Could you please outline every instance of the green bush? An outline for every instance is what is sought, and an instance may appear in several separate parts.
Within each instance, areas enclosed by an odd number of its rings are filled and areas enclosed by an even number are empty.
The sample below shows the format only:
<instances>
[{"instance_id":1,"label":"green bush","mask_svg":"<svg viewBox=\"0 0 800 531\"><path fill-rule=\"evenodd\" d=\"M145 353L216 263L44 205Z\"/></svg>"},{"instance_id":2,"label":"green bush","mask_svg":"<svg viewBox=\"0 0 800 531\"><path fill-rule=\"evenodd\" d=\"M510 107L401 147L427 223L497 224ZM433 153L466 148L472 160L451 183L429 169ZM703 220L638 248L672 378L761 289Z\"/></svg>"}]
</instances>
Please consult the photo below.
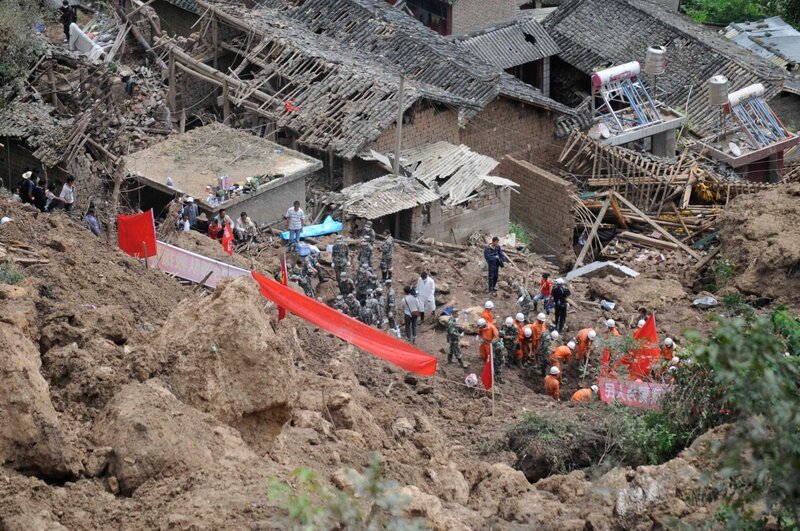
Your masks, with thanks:
<instances>
[{"instance_id":1,"label":"green bush","mask_svg":"<svg viewBox=\"0 0 800 531\"><path fill-rule=\"evenodd\" d=\"M682 8L687 15L701 23L726 25L733 22L742 22L756 20L763 17L767 14L764 4L757 0L689 0L683 3Z\"/></svg>"},{"instance_id":2,"label":"green bush","mask_svg":"<svg viewBox=\"0 0 800 531\"><path fill-rule=\"evenodd\" d=\"M292 472L292 480L288 482L273 479L269 481L268 497L287 511L286 527L292 529L314 530L319 529L351 529L355 530L378 529L410 531L424 528L422 520L403 517L402 511L409 501L399 494L399 487L396 483L382 478L383 466L379 455L373 453L369 466L363 475L351 469L347 470L347 479L353 487L353 493L329 486L311 469L303 467Z\"/></svg>"},{"instance_id":3,"label":"green bush","mask_svg":"<svg viewBox=\"0 0 800 531\"><path fill-rule=\"evenodd\" d=\"M0 86L11 82L25 74L32 65L44 51L44 45L41 38L33 31L34 24L39 20L35 2L3 1L0 5Z\"/></svg>"},{"instance_id":4,"label":"green bush","mask_svg":"<svg viewBox=\"0 0 800 531\"><path fill-rule=\"evenodd\" d=\"M521 243L525 245L530 245L532 240L530 234L521 226L510 221L509 226L509 232L515 234L517 242Z\"/></svg>"},{"instance_id":5,"label":"green bush","mask_svg":"<svg viewBox=\"0 0 800 531\"><path fill-rule=\"evenodd\" d=\"M11 284L11 285L19 283L24 277L24 275L19 269L14 266L10 264L0 264L0 284Z\"/></svg>"}]
</instances>

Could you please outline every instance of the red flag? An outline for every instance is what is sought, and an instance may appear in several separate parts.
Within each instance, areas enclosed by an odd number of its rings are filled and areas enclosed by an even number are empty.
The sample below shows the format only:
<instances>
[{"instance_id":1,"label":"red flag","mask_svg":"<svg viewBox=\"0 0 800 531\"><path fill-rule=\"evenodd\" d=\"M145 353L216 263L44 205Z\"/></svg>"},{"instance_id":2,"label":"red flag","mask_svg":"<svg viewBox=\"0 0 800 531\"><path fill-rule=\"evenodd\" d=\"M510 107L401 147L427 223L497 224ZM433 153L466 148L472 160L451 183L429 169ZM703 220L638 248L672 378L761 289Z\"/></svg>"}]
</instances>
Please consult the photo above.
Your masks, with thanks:
<instances>
[{"instance_id":1,"label":"red flag","mask_svg":"<svg viewBox=\"0 0 800 531\"><path fill-rule=\"evenodd\" d=\"M151 209L146 212L133 215L118 215L117 219L118 231L118 246L122 251L131 256L139 258L155 256L157 252L156 236L153 211Z\"/></svg>"},{"instance_id":2,"label":"red flag","mask_svg":"<svg viewBox=\"0 0 800 531\"><path fill-rule=\"evenodd\" d=\"M645 379L649 376L652 363L658 360L660 354L660 350L658 346L658 338L655 320L655 314L651 314L642 328L635 330L633 335L635 340L639 342L641 346L632 352L627 364L631 373L634 378Z\"/></svg>"},{"instance_id":3,"label":"red flag","mask_svg":"<svg viewBox=\"0 0 800 531\"><path fill-rule=\"evenodd\" d=\"M223 229L222 246L224 251L231 256L234 254L233 235L230 223L226 221L225 224L224 231Z\"/></svg>"},{"instance_id":4,"label":"red flag","mask_svg":"<svg viewBox=\"0 0 800 531\"><path fill-rule=\"evenodd\" d=\"M286 261L286 257L285 252L282 257L281 266L281 284L288 287L288 273ZM285 308L281 306L278 306L278 321L280 321L286 317L287 313Z\"/></svg>"},{"instance_id":5,"label":"red flag","mask_svg":"<svg viewBox=\"0 0 800 531\"><path fill-rule=\"evenodd\" d=\"M494 376L493 357L493 349L490 343L490 354L485 363L481 373L481 379L483 383L486 390L488 391L492 388Z\"/></svg>"},{"instance_id":6,"label":"red flag","mask_svg":"<svg viewBox=\"0 0 800 531\"><path fill-rule=\"evenodd\" d=\"M299 107L295 107L291 101L292 100L287 100L285 103L285 108L286 112L293 112L298 111L301 109Z\"/></svg>"},{"instance_id":7,"label":"red flag","mask_svg":"<svg viewBox=\"0 0 800 531\"><path fill-rule=\"evenodd\" d=\"M259 283L261 294L266 298L285 308L297 316L378 357L416 374L429 376L434 375L437 367L437 358L363 323L341 313L323 303L314 300L254 271L251 276Z\"/></svg>"}]
</instances>

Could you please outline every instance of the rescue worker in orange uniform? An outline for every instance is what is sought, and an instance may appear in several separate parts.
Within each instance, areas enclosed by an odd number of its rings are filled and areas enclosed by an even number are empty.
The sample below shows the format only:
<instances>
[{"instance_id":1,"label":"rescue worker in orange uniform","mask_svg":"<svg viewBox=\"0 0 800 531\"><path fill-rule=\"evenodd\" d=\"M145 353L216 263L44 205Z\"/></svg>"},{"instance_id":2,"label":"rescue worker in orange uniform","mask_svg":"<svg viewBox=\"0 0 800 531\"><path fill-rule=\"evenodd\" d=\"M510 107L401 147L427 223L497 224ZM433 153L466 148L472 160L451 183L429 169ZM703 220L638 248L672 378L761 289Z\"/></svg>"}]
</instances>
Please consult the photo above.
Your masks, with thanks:
<instances>
[{"instance_id":1,"label":"rescue worker in orange uniform","mask_svg":"<svg viewBox=\"0 0 800 531\"><path fill-rule=\"evenodd\" d=\"M538 313L536 320L532 325L533 337L532 352L538 352L540 339L543 333L547 331L546 319L546 315L543 313Z\"/></svg>"},{"instance_id":2,"label":"rescue worker in orange uniform","mask_svg":"<svg viewBox=\"0 0 800 531\"><path fill-rule=\"evenodd\" d=\"M620 334L616 326L616 322L612 319L608 319L605 323L606 328L606 332L605 332L608 336L612 336L616 337L620 335Z\"/></svg>"},{"instance_id":3,"label":"rescue worker in orange uniform","mask_svg":"<svg viewBox=\"0 0 800 531\"><path fill-rule=\"evenodd\" d=\"M523 363L527 363L532 357L536 352L532 350L533 348L533 325L529 324L523 327L522 332L522 339L520 343L520 349L522 353L522 357Z\"/></svg>"},{"instance_id":4,"label":"rescue worker in orange uniform","mask_svg":"<svg viewBox=\"0 0 800 531\"><path fill-rule=\"evenodd\" d=\"M558 378L561 371L557 366L551 366L549 373L544 379L544 390L546 395L550 396L560 402L559 391L560 393L560 383Z\"/></svg>"},{"instance_id":5,"label":"rescue worker in orange uniform","mask_svg":"<svg viewBox=\"0 0 800 531\"><path fill-rule=\"evenodd\" d=\"M589 388L585 388L577 390L572 396L571 401L575 402L584 403L591 403L593 393L597 393L599 389L597 385L593 385Z\"/></svg>"},{"instance_id":6,"label":"rescue worker in orange uniform","mask_svg":"<svg viewBox=\"0 0 800 531\"><path fill-rule=\"evenodd\" d=\"M579 331L576 337L577 342L576 345L575 354L576 360L580 363L585 362L589 355L597 334L595 330L591 328L586 328Z\"/></svg>"},{"instance_id":7,"label":"rescue worker in orange uniform","mask_svg":"<svg viewBox=\"0 0 800 531\"><path fill-rule=\"evenodd\" d=\"M481 314L481 318L485 320L487 324L495 325L494 324L492 310L494 307L493 301L487 301L484 306L484 310Z\"/></svg>"},{"instance_id":8,"label":"rescue worker in orange uniform","mask_svg":"<svg viewBox=\"0 0 800 531\"><path fill-rule=\"evenodd\" d=\"M516 314L514 321L514 324L517 328L519 332L517 342L517 350L515 353L515 357L518 361L523 359L522 344L524 340L524 332L523 328L527 325L526 318L522 312Z\"/></svg>"},{"instance_id":9,"label":"rescue worker in orange uniform","mask_svg":"<svg viewBox=\"0 0 800 531\"><path fill-rule=\"evenodd\" d=\"M477 320L478 332L478 338L480 342L479 351L482 359L485 361L489 358L491 351L491 345L494 340L499 339L499 333L495 325L488 323L485 319L481 318Z\"/></svg>"},{"instance_id":10,"label":"rescue worker in orange uniform","mask_svg":"<svg viewBox=\"0 0 800 531\"><path fill-rule=\"evenodd\" d=\"M570 361L573 357L572 354L576 346L573 341L569 341L566 345L562 345L556 348L551 355L550 360L551 365L563 370L565 367L570 365Z\"/></svg>"},{"instance_id":11,"label":"rescue worker in orange uniform","mask_svg":"<svg viewBox=\"0 0 800 531\"><path fill-rule=\"evenodd\" d=\"M664 339L664 344L661 350L662 359L667 360L671 360L675 356L674 351L674 341L668 337Z\"/></svg>"}]
</instances>

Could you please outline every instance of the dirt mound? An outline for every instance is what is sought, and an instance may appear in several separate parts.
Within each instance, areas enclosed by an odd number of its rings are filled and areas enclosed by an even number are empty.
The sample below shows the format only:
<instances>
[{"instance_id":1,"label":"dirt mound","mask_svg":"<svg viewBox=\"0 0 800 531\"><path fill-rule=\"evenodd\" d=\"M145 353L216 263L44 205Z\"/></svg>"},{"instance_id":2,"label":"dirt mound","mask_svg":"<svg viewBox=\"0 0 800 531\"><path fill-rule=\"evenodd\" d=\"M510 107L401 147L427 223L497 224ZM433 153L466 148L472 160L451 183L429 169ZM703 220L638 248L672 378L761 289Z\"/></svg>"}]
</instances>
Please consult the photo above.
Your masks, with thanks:
<instances>
[{"instance_id":1,"label":"dirt mound","mask_svg":"<svg viewBox=\"0 0 800 531\"><path fill-rule=\"evenodd\" d=\"M145 482L152 479L218 471L233 473L238 469L256 466L258 458L246 445L235 430L218 422L212 417L182 403L158 382L152 380L142 384L127 384L114 398L96 422L92 434L99 447L109 447L108 470L112 492L116 481L122 494L130 495Z\"/></svg>"},{"instance_id":2,"label":"dirt mound","mask_svg":"<svg viewBox=\"0 0 800 531\"><path fill-rule=\"evenodd\" d=\"M773 299L777 302L788 304L796 308L800 307L800 208L800 182L775 187L764 192L740 196L733 200L721 218L719 226L722 255L734 266L731 281L738 290L748 295Z\"/></svg>"},{"instance_id":3,"label":"dirt mound","mask_svg":"<svg viewBox=\"0 0 800 531\"><path fill-rule=\"evenodd\" d=\"M0 358L0 414L0 463L18 470L57 480L74 477L80 472L80 464L61 426L48 394L48 385L39 372L41 362L35 346L17 331L5 324L0 324L0 342L3 354Z\"/></svg>"},{"instance_id":4,"label":"dirt mound","mask_svg":"<svg viewBox=\"0 0 800 531\"><path fill-rule=\"evenodd\" d=\"M153 341L153 349L166 355L164 378L181 401L213 415L221 421L239 429L246 440L260 450L265 450L291 415L291 404L295 396L293 359L300 346L294 330L285 326L274 328L274 315L268 316L264 309L265 303L255 282L249 277L242 277L224 283L215 290L211 298L200 305L194 300L188 300L177 306Z\"/></svg>"}]
</instances>

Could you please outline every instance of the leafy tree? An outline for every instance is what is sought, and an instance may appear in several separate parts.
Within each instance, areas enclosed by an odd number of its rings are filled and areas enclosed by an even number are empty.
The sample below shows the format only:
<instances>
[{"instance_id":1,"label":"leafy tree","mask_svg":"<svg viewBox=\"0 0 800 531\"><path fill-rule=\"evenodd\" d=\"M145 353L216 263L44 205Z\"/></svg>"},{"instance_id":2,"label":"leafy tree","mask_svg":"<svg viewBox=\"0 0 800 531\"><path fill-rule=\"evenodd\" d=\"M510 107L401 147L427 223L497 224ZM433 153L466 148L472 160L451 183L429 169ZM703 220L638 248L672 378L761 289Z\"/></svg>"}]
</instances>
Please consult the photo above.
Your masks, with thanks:
<instances>
[{"instance_id":1,"label":"leafy tree","mask_svg":"<svg viewBox=\"0 0 800 531\"><path fill-rule=\"evenodd\" d=\"M724 25L733 22L740 22L756 20L767 15L766 6L757 0L689 0L683 4L683 9L686 14L700 23L720 24Z\"/></svg>"},{"instance_id":2,"label":"leafy tree","mask_svg":"<svg viewBox=\"0 0 800 531\"><path fill-rule=\"evenodd\" d=\"M34 61L38 59L43 49L43 44L40 38L34 31L34 25L39 20L34 1L5 0L0 2L0 86L7 84L26 73Z\"/></svg>"}]
</instances>

